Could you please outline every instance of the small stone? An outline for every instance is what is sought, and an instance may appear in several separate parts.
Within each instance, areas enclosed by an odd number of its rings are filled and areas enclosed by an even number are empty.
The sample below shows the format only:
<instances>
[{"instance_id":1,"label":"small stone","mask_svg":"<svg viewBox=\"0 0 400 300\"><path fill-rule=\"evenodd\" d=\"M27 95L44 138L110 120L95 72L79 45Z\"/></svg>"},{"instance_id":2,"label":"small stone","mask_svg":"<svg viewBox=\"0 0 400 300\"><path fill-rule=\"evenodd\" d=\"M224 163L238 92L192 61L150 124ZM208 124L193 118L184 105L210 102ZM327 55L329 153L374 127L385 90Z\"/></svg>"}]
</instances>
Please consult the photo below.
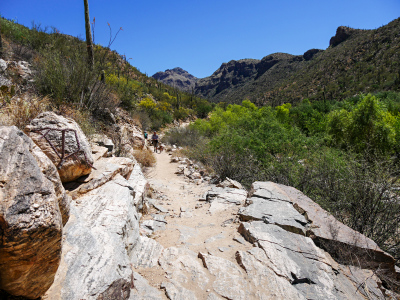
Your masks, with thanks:
<instances>
[{"instance_id":1,"label":"small stone","mask_svg":"<svg viewBox=\"0 0 400 300\"><path fill-rule=\"evenodd\" d=\"M233 240L244 245L246 245L246 242L244 238L242 237L234 237Z\"/></svg>"}]
</instances>

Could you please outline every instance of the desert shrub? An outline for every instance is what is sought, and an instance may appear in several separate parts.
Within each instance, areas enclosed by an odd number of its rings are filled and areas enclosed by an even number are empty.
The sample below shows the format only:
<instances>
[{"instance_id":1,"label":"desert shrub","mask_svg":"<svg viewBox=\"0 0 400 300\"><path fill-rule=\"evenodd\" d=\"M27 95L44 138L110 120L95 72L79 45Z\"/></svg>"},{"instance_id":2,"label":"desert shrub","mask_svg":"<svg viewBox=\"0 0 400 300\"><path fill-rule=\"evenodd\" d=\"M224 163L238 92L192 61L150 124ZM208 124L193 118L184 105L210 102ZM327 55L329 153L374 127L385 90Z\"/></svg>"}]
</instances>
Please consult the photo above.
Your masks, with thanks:
<instances>
[{"instance_id":1,"label":"desert shrub","mask_svg":"<svg viewBox=\"0 0 400 300\"><path fill-rule=\"evenodd\" d=\"M181 146L183 147L188 146L192 147L197 145L197 144L201 143L203 138L197 130L190 127L181 127L177 128L173 128L166 132L161 141L167 144Z\"/></svg>"},{"instance_id":2,"label":"desert shrub","mask_svg":"<svg viewBox=\"0 0 400 300\"><path fill-rule=\"evenodd\" d=\"M193 112L189 109L181 107L177 108L179 109L175 109L173 115L174 119L179 120L184 120L188 118Z\"/></svg>"},{"instance_id":3,"label":"desert shrub","mask_svg":"<svg viewBox=\"0 0 400 300\"><path fill-rule=\"evenodd\" d=\"M210 166L221 178L228 177L238 180L247 186L256 180L271 181L295 187L303 192L333 214L342 222L376 241L380 247L399 259L400 199L396 187L399 173L396 161L392 157L396 149L394 140L399 137L398 120L385 109L387 108L372 95L353 97L339 104L315 105L305 102L302 109L296 110L287 106L281 106L280 112L269 107L257 108L249 108L244 105L229 105L224 109L217 107L211 114L208 120L197 120L193 126L198 132L204 136L203 143L199 143L187 151L189 155ZM287 125L300 124L304 129ZM327 140L330 135L331 143Z\"/></svg>"},{"instance_id":4,"label":"desert shrub","mask_svg":"<svg viewBox=\"0 0 400 300\"><path fill-rule=\"evenodd\" d=\"M397 120L375 96L369 94L363 97L360 102L354 105L350 112L344 109L332 111L328 116L328 132L333 138L336 144L342 147L352 147L355 151L360 152L364 151L368 145L370 150L376 151L382 154L392 151L396 143L396 131L395 127Z\"/></svg>"},{"instance_id":5,"label":"desert shrub","mask_svg":"<svg viewBox=\"0 0 400 300\"><path fill-rule=\"evenodd\" d=\"M101 125L99 121L95 118L93 116L88 110L83 109L79 109L71 105L66 105L64 104L55 109L55 113L56 113L65 117L70 118L77 122L80 127L86 136L89 137L94 134L101 131L100 129Z\"/></svg>"},{"instance_id":6,"label":"desert shrub","mask_svg":"<svg viewBox=\"0 0 400 300\"><path fill-rule=\"evenodd\" d=\"M142 167L152 167L156 163L156 159L152 151L151 151L147 149L142 149L144 150L135 150L133 153L133 154L135 158L139 163Z\"/></svg>"},{"instance_id":7,"label":"desert shrub","mask_svg":"<svg viewBox=\"0 0 400 300\"><path fill-rule=\"evenodd\" d=\"M151 126L151 120L148 114L144 111L134 111L132 114L132 118L139 123L142 128L143 131L149 130Z\"/></svg>"},{"instance_id":8,"label":"desert shrub","mask_svg":"<svg viewBox=\"0 0 400 300\"><path fill-rule=\"evenodd\" d=\"M57 106L65 102L76 104L91 111L98 109L110 108L113 110L117 103L110 101L108 97L109 91L106 84L99 80L98 71L90 69L85 58L85 53L83 47L79 45L66 46L62 51L55 50L59 48L50 47L43 51L42 58L37 59L35 67L37 69L35 82L38 89L42 94L51 96Z\"/></svg>"},{"instance_id":9,"label":"desert shrub","mask_svg":"<svg viewBox=\"0 0 400 300\"><path fill-rule=\"evenodd\" d=\"M16 96L12 97L9 101L0 111L0 117L3 113L6 117L2 117L0 118L2 125L16 125L19 129L24 130L25 126L29 124L31 120L41 113L51 109L51 103L49 97L40 97L27 94L23 94Z\"/></svg>"},{"instance_id":10,"label":"desert shrub","mask_svg":"<svg viewBox=\"0 0 400 300\"><path fill-rule=\"evenodd\" d=\"M391 159L387 159L376 155L374 151L366 150L361 156L343 152L329 151L314 157L309 168L313 168L312 176L307 177L307 187L302 189L312 198L333 214L336 218L355 230L374 240L383 249L393 255L396 259L400 259L400 198L396 176L398 169Z\"/></svg>"}]
</instances>

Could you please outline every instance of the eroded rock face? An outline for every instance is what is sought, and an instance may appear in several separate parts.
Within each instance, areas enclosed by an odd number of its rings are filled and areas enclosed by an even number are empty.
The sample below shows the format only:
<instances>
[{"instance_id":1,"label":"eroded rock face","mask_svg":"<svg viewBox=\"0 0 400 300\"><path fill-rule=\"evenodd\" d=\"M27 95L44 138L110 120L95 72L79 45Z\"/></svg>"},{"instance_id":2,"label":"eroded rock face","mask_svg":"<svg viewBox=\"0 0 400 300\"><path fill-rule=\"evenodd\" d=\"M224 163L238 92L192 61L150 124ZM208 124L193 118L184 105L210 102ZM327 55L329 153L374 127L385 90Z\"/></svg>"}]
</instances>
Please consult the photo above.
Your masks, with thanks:
<instances>
[{"instance_id":1,"label":"eroded rock face","mask_svg":"<svg viewBox=\"0 0 400 300\"><path fill-rule=\"evenodd\" d=\"M381 250L375 242L358 232L350 228L337 220L313 201L295 188L290 187L269 182L254 182L250 194L251 197L271 201L277 201L289 203L309 221L306 227L307 235L312 237L315 242L322 247L332 255L337 256L339 255L338 251L340 250L341 261L352 261L351 255L357 255L361 267L366 268L380 268L387 269L389 272L394 273L394 259L388 254Z\"/></svg>"},{"instance_id":2,"label":"eroded rock face","mask_svg":"<svg viewBox=\"0 0 400 300\"><path fill-rule=\"evenodd\" d=\"M198 79L181 68L177 67L178 68L171 69L167 69L167 70L163 72L158 72L151 76L159 81L163 82L163 83L177 88L183 91L189 92L193 92L192 91Z\"/></svg>"},{"instance_id":3,"label":"eroded rock face","mask_svg":"<svg viewBox=\"0 0 400 300\"><path fill-rule=\"evenodd\" d=\"M343 266L334 261L329 254L315 245L311 238L286 231L278 226L264 223L260 221L256 221L249 223L241 223L239 230L247 240L258 246L246 252L238 251L237 256L238 261L249 274L253 273L253 280L258 279L254 269L258 269L273 272L273 275L286 280L285 294L291 290L292 296L294 287L301 296L297 299L309 299L310 294L314 299L365 299L366 294L370 294L372 299L385 299L379 287L381 283L372 271L361 269L357 267L349 267ZM286 283L291 283L291 288ZM361 288L360 282L364 283Z\"/></svg>"},{"instance_id":4,"label":"eroded rock face","mask_svg":"<svg viewBox=\"0 0 400 300\"><path fill-rule=\"evenodd\" d=\"M331 38L329 44L330 46L334 47L338 45L347 39L353 34L362 30L359 30L344 26L340 26L337 28L336 35Z\"/></svg>"},{"instance_id":5,"label":"eroded rock face","mask_svg":"<svg viewBox=\"0 0 400 300\"><path fill-rule=\"evenodd\" d=\"M64 243L61 262L52 286L43 298L47 300L58 299L87 299L149 299L144 296L147 291L157 294L140 276L132 271L132 266L136 264L150 266L157 262L157 258L153 259L146 251L152 250L151 254L159 253L163 250L155 241L144 238L139 239L139 220L140 216L137 209L145 191L147 183L143 175L134 162L127 158L119 157L100 157L95 163L97 170L85 179L69 184L70 192L76 198L71 205L71 217L64 229Z\"/></svg>"},{"instance_id":6,"label":"eroded rock face","mask_svg":"<svg viewBox=\"0 0 400 300\"><path fill-rule=\"evenodd\" d=\"M57 167L62 182L69 182L78 178L91 172L93 163L92 153L86 137L76 122L71 119L65 118L52 112L46 112L41 114L26 127L28 134L32 139L52 161ZM62 136L65 136L64 143Z\"/></svg>"},{"instance_id":7,"label":"eroded rock face","mask_svg":"<svg viewBox=\"0 0 400 300\"><path fill-rule=\"evenodd\" d=\"M67 222L69 215L69 199L66 195L55 167L48 157L21 131L14 127L0 127L0 289L4 290L13 295L36 298L44 294L52 283L60 261L62 229L63 223Z\"/></svg>"},{"instance_id":8,"label":"eroded rock face","mask_svg":"<svg viewBox=\"0 0 400 300\"><path fill-rule=\"evenodd\" d=\"M132 279L132 273L129 256L139 237L138 215L133 203L134 192L127 180L118 174L114 179L80 197L78 204L74 201L71 205L71 217L65 228L65 243L61 262L54 284L47 294L47 299L96 299L102 295L103 299L107 295L124 295L116 299L128 299L130 295L130 289L126 290Z\"/></svg>"}]
</instances>

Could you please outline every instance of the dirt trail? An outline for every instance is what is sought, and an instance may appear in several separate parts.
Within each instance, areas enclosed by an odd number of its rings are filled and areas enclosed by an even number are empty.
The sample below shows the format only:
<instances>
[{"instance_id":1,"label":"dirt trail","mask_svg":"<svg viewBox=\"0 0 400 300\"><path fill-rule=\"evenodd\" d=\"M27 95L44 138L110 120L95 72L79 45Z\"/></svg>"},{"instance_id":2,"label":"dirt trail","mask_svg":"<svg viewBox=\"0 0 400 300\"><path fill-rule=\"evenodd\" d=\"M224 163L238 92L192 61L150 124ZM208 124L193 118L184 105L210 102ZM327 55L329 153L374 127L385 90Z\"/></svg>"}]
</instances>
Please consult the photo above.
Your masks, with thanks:
<instances>
[{"instance_id":1,"label":"dirt trail","mask_svg":"<svg viewBox=\"0 0 400 300\"><path fill-rule=\"evenodd\" d=\"M210 204L204 201L198 201L212 186L207 183L197 184L189 181L187 177L175 174L178 164L170 162L171 156L164 152L160 154L156 154L157 161L156 166L150 169L147 175L147 178L153 191L153 198L156 199L156 204L168 210L164 215L167 222L166 229L162 231L156 231L152 237L165 248L171 247L186 248L195 252L209 253L229 260L235 263L235 253L239 250L248 250L253 246L249 243L242 244L232 239L241 235L237 232L238 224L237 216L238 206L227 206L222 210L212 214L209 212ZM150 283L155 287L159 287L161 282L166 279L161 269L154 270L142 270L141 274L148 278ZM143 216L142 221L147 220L152 218L157 211L153 209L149 214Z\"/></svg>"}]
</instances>

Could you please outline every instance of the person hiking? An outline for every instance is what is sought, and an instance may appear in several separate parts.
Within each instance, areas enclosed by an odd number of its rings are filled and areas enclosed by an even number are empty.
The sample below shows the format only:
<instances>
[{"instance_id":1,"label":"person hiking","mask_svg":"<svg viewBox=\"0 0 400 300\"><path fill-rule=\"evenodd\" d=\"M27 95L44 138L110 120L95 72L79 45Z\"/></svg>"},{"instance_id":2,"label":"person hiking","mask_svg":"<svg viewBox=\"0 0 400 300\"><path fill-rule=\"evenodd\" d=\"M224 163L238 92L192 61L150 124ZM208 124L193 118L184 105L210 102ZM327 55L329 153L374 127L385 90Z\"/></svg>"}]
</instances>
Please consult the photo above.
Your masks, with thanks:
<instances>
[{"instance_id":1,"label":"person hiking","mask_svg":"<svg viewBox=\"0 0 400 300\"><path fill-rule=\"evenodd\" d=\"M144 135L144 139L147 140L148 136L148 134L145 130Z\"/></svg>"},{"instance_id":2,"label":"person hiking","mask_svg":"<svg viewBox=\"0 0 400 300\"><path fill-rule=\"evenodd\" d=\"M154 152L157 152L158 140L159 138L156 132L155 130L152 136L152 140L154 148Z\"/></svg>"}]
</instances>

